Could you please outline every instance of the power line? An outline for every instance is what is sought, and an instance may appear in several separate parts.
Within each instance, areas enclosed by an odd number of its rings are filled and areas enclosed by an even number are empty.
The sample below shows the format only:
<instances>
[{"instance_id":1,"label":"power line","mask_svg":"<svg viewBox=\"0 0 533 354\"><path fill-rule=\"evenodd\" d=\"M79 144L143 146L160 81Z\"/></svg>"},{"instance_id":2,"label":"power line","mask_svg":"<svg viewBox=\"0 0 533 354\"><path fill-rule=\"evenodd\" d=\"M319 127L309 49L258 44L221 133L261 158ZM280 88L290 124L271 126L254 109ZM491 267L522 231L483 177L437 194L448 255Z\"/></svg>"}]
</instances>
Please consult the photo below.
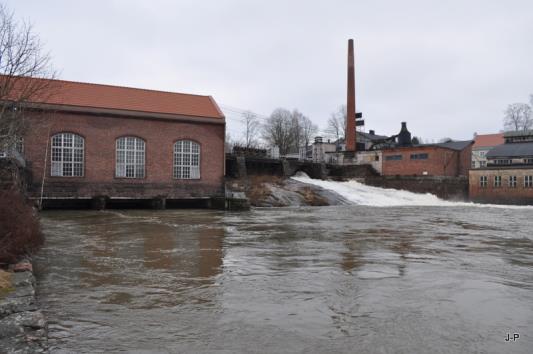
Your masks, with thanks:
<instances>
[{"instance_id":1,"label":"power line","mask_svg":"<svg viewBox=\"0 0 533 354\"><path fill-rule=\"evenodd\" d=\"M244 109L224 104L220 104L221 109L226 113L227 112L235 114L241 116L240 120L244 121L244 119L242 116L246 113L250 113L257 117L258 118L263 120L267 120L269 117L265 115L257 113L253 111L248 109Z\"/></svg>"}]
</instances>

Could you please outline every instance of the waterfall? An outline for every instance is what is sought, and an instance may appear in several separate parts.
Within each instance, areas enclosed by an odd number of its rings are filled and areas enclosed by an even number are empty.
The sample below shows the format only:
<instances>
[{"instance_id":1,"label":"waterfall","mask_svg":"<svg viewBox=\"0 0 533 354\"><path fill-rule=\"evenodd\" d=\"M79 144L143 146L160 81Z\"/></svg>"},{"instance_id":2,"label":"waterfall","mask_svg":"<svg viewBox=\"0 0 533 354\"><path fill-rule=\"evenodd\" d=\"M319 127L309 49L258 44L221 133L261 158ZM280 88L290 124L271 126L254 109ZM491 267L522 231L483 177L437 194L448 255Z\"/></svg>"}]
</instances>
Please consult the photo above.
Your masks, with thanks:
<instances>
[{"instance_id":1,"label":"waterfall","mask_svg":"<svg viewBox=\"0 0 533 354\"><path fill-rule=\"evenodd\" d=\"M533 206L517 206L486 204L482 204L463 202L454 202L441 199L432 194L427 193L423 194L415 193L403 190L388 189L370 186L364 184L353 180L343 182L313 179L302 172L291 178L297 181L317 186L336 193L340 195L353 204L379 207L402 206L463 206L484 207L507 208L529 208L533 209Z\"/></svg>"}]
</instances>

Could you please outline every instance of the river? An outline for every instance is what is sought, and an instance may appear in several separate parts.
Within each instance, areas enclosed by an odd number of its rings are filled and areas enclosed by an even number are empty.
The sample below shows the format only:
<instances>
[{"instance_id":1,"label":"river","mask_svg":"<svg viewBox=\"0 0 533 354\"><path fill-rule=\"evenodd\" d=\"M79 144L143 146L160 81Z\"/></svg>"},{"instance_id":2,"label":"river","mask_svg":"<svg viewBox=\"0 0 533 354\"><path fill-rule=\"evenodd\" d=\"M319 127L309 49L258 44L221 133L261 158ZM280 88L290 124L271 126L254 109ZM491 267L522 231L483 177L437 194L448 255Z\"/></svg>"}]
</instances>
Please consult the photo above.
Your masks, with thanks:
<instances>
[{"instance_id":1,"label":"river","mask_svg":"<svg viewBox=\"0 0 533 354\"><path fill-rule=\"evenodd\" d=\"M533 212L527 208L479 208L466 205L381 207L350 205L345 206L259 209L241 213L194 210L172 210L51 211L41 213L47 243L35 259L40 303L49 320L51 353L152 352L221 353L430 353L530 353L533 346ZM508 333L521 335L516 341L506 341Z\"/></svg>"}]
</instances>

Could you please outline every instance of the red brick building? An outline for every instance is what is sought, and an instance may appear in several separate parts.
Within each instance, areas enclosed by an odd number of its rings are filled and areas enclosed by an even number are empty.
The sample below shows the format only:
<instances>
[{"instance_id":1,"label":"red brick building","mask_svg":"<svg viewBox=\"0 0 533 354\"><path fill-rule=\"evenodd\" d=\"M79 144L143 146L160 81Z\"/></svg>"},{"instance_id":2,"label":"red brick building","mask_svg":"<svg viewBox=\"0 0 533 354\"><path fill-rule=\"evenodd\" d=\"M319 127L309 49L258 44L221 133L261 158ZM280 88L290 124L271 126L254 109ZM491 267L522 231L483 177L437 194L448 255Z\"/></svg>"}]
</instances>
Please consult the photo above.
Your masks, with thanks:
<instances>
[{"instance_id":1,"label":"red brick building","mask_svg":"<svg viewBox=\"0 0 533 354\"><path fill-rule=\"evenodd\" d=\"M55 93L44 101L36 102L32 109L38 108L40 112L29 110L29 128L24 138L24 155L32 175L29 193L32 198L41 199L41 193L44 200L65 199L101 199L114 200L135 199L148 200L156 198L164 203L169 200L199 199L224 196L224 152L225 118L212 97L105 85L54 80Z\"/></svg>"},{"instance_id":2,"label":"red brick building","mask_svg":"<svg viewBox=\"0 0 533 354\"><path fill-rule=\"evenodd\" d=\"M533 130L527 131L508 132L504 134L505 143L495 146L486 153L487 163L484 167L470 170L469 177L469 188L470 198L474 201L479 202L513 204L533 204Z\"/></svg>"},{"instance_id":3,"label":"red brick building","mask_svg":"<svg viewBox=\"0 0 533 354\"><path fill-rule=\"evenodd\" d=\"M387 148L382 150L382 174L386 176L392 176L396 175L405 176L449 176L453 177L464 176L468 176L468 172L471 164L471 153L473 141L456 141L446 143L419 145Z\"/></svg>"}]
</instances>

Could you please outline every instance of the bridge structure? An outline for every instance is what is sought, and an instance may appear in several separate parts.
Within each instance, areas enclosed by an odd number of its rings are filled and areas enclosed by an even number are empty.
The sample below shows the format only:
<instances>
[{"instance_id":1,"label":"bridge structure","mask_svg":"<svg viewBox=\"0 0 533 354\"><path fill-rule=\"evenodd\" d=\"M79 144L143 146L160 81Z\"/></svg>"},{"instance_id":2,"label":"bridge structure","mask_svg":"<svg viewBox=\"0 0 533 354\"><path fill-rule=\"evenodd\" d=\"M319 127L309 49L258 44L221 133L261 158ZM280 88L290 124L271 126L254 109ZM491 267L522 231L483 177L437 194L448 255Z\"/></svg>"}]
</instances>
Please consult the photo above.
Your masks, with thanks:
<instances>
[{"instance_id":1,"label":"bridge structure","mask_svg":"<svg viewBox=\"0 0 533 354\"><path fill-rule=\"evenodd\" d=\"M262 157L226 154L226 177L231 178L245 178L250 175L268 175L284 177L288 177L292 176L298 172L304 172L312 178L320 179L331 178L365 178L379 175L371 165L336 165L314 162L306 160L288 159L274 159Z\"/></svg>"}]
</instances>

